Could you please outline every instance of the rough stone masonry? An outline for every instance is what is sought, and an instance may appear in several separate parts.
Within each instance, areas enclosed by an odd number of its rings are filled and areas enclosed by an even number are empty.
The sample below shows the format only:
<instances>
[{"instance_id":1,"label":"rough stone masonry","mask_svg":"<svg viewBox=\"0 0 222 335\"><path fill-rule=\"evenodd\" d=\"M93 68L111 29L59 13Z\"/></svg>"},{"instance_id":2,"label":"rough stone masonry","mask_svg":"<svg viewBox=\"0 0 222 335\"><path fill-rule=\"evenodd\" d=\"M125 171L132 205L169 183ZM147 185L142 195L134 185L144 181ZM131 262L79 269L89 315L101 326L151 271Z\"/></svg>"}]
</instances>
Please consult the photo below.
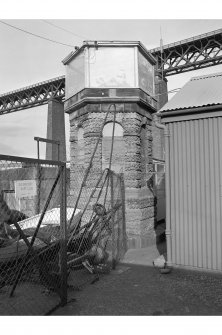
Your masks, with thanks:
<instances>
[{"instance_id":1,"label":"rough stone masonry","mask_svg":"<svg viewBox=\"0 0 222 335\"><path fill-rule=\"evenodd\" d=\"M153 172L152 159L152 118L150 113L136 103L116 103L116 122L123 127L123 141L119 142L124 146L124 150L119 151L114 142L114 149L124 156L121 160L118 154L115 158L115 151L112 164L116 166L124 161L123 171L124 175L126 207L126 223L129 248L143 247L155 241L154 225L155 223L155 202L152 187L152 176ZM70 171L71 175L70 179L71 183L70 188L71 196L76 197L80 186L80 179L79 177L83 170L87 168L89 162L95 145L101 130L107 110L110 104L103 103L99 104L89 104L81 108L76 112L70 114L70 130L71 160ZM104 153L103 148L103 139L101 138L93 163L90 173L90 182L87 186L89 193L95 185L99 175L101 174L103 166L103 155L109 155L108 151ZM107 122L113 121L113 113L110 113Z\"/></svg>"}]
</instances>

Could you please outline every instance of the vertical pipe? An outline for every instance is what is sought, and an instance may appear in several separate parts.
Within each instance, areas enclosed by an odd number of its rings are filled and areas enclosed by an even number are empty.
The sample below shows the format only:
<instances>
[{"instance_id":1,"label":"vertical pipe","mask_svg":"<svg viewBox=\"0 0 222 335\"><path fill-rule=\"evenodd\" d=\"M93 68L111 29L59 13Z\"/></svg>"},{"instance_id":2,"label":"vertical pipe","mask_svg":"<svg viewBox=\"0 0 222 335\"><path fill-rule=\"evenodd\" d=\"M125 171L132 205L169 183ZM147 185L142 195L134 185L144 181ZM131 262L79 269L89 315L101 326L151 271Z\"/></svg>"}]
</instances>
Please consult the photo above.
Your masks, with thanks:
<instances>
[{"instance_id":1,"label":"vertical pipe","mask_svg":"<svg viewBox=\"0 0 222 335\"><path fill-rule=\"evenodd\" d=\"M67 233L66 212L66 165L64 165L61 177L61 195L60 202L61 200L60 207L60 253L61 285L61 305L63 306L67 304Z\"/></svg>"},{"instance_id":2,"label":"vertical pipe","mask_svg":"<svg viewBox=\"0 0 222 335\"><path fill-rule=\"evenodd\" d=\"M166 176L165 180L166 194L166 233L167 253L167 265L170 266L172 265L172 248L171 233L170 214L170 173L169 158L170 154L169 139L170 135L169 130L167 125L164 130L165 146L165 162Z\"/></svg>"},{"instance_id":3,"label":"vertical pipe","mask_svg":"<svg viewBox=\"0 0 222 335\"><path fill-rule=\"evenodd\" d=\"M154 117L155 126L161 129L164 129L165 147L165 171L166 175L165 179L166 197L166 232L167 256L167 265L170 266L172 265L172 246L171 233L170 212L170 172L169 168L170 168L169 162L170 152L169 139L170 135L168 127L169 127L158 122L158 114L155 114Z\"/></svg>"}]
</instances>

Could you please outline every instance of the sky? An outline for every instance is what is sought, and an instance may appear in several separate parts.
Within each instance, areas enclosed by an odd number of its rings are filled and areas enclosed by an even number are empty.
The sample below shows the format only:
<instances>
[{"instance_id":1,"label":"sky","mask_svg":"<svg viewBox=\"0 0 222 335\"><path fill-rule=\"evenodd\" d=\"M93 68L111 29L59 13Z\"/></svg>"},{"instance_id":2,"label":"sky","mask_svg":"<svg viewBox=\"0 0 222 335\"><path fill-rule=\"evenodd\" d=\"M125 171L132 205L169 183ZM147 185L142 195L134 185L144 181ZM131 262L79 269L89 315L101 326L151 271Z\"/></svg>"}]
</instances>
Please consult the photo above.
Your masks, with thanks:
<instances>
[{"instance_id":1,"label":"sky","mask_svg":"<svg viewBox=\"0 0 222 335\"><path fill-rule=\"evenodd\" d=\"M26 19L5 17L1 16L0 20L22 29L65 44L74 45L72 47L56 44L27 34L0 23L0 94L27 86L65 74L65 68L61 61L77 46L81 46L84 40L139 40L149 49L160 46L160 28L162 33L163 45L222 28L222 19L146 19L142 18L134 19L99 19L56 19L50 18ZM36 143L33 136L46 137L47 117L47 105L33 108L0 116L0 154L5 154L32 157L37 157ZM168 90L181 87L193 76L222 71L222 65L205 69L168 77ZM69 157L69 124L68 115L66 115L67 152ZM40 153L43 159L45 154L45 144L41 144ZM62 30L50 24L58 25L71 33Z\"/></svg>"}]
</instances>

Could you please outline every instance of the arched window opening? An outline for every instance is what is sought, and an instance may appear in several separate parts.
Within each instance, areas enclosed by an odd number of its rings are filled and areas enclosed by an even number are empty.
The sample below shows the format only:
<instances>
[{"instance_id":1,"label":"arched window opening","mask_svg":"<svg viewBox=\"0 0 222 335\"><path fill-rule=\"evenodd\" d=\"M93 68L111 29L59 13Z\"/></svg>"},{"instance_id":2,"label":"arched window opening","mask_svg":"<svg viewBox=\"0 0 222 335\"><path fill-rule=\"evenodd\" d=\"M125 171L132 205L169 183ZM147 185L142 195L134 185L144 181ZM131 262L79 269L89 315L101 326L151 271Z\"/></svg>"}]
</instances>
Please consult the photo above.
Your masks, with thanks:
<instances>
[{"instance_id":1,"label":"arched window opening","mask_svg":"<svg viewBox=\"0 0 222 335\"><path fill-rule=\"evenodd\" d=\"M124 172L125 160L125 144L123 136L123 128L120 124L116 122L115 125L113 148L111 167L111 169L117 173L121 173ZM103 130L102 149L102 168L104 169L108 167L109 167L110 156L111 152L112 139L113 127L113 122L110 122L105 125Z\"/></svg>"},{"instance_id":2,"label":"arched window opening","mask_svg":"<svg viewBox=\"0 0 222 335\"><path fill-rule=\"evenodd\" d=\"M112 137L113 129L113 122L111 122L107 123L104 127L103 132L103 137ZM122 126L118 123L116 121L115 125L114 136L117 137L123 136L123 130Z\"/></svg>"}]
</instances>

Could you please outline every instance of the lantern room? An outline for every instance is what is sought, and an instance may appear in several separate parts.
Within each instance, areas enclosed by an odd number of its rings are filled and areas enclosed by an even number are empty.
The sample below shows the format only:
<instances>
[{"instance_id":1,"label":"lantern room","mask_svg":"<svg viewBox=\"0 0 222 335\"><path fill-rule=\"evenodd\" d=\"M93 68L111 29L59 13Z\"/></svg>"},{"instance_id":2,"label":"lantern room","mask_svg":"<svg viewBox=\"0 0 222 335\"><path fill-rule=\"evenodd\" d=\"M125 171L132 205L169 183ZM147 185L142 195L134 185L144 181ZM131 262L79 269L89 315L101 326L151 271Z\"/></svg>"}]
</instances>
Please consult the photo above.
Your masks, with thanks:
<instances>
[{"instance_id":1,"label":"lantern room","mask_svg":"<svg viewBox=\"0 0 222 335\"><path fill-rule=\"evenodd\" d=\"M66 57L63 62L66 66L66 96L65 109L68 113L78 101L89 95L89 91L84 91L90 88L90 95L93 96L92 89L94 92L94 96L104 98L107 96L117 97L123 94L128 94L128 96L135 96L135 91L131 89L140 89L143 99L155 108L154 89L154 68L155 60L141 42L115 42L117 41L105 42L101 41L99 42L85 41L82 47L73 52ZM103 91L100 89L106 89Z\"/></svg>"}]
</instances>

